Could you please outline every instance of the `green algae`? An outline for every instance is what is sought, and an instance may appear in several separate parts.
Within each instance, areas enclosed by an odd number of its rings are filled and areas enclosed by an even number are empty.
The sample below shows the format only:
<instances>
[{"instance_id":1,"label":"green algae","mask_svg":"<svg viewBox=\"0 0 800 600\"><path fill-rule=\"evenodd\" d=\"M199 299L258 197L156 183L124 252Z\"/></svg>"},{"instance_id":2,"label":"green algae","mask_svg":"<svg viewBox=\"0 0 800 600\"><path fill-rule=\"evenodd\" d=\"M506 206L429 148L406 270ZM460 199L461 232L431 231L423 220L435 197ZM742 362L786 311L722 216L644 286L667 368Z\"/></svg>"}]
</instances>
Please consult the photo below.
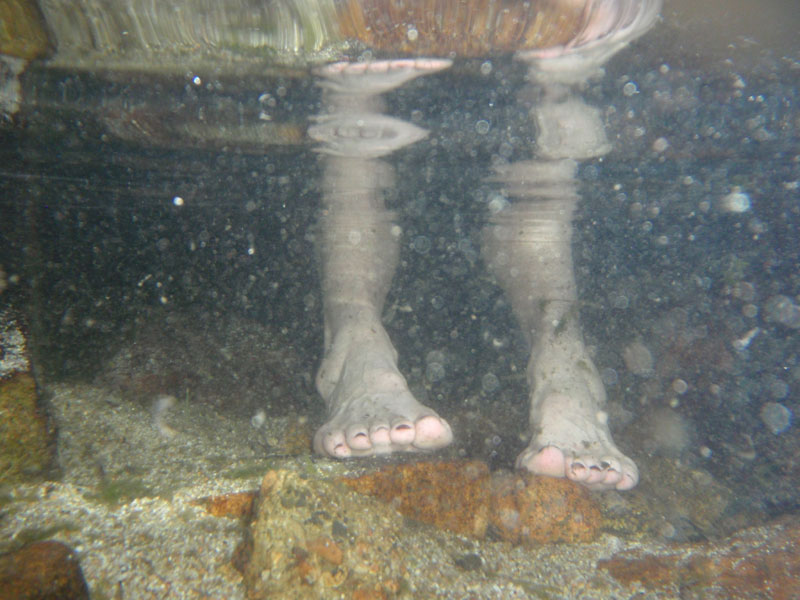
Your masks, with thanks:
<instances>
[{"instance_id":1,"label":"green algae","mask_svg":"<svg viewBox=\"0 0 800 600\"><path fill-rule=\"evenodd\" d=\"M98 488L97 492L89 496L94 499L110 506L115 506L142 497L151 497L155 495L151 489L139 478L121 478L111 481L105 482Z\"/></svg>"}]
</instances>

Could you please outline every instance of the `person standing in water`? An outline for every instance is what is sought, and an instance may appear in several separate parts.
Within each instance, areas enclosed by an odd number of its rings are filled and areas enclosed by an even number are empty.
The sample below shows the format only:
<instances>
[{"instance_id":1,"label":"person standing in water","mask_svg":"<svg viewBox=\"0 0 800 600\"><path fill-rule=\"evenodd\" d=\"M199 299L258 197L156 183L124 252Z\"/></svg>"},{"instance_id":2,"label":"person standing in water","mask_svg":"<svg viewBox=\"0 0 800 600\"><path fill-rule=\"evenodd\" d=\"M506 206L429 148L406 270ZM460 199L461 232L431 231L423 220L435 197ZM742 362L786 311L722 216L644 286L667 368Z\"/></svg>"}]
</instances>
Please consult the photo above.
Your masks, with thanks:
<instances>
[{"instance_id":1,"label":"person standing in water","mask_svg":"<svg viewBox=\"0 0 800 600\"><path fill-rule=\"evenodd\" d=\"M496 13L492 20L456 13L439 19L415 21L419 32L395 42L397 52L408 52L409 39L425 40L414 48L431 56L478 52L485 39L468 31L488 20L497 26L493 43L513 45L514 57L527 65L530 84L519 97L539 132L532 159L498 167L495 177L508 201L494 211L484 229L482 254L489 269L504 290L531 349L526 375L530 390L530 443L517 459L517 467L547 476L565 477L596 490L633 488L638 480L637 466L614 445L607 423L605 389L585 345L577 316L577 294L571 250L572 220L577 200L577 161L599 157L610 151L599 110L586 104L580 94L588 79L602 75L602 65L615 53L649 29L657 18L661 0L541 0L510 4L503 20ZM315 381L328 410L328 420L314 435L314 451L335 458L370 456L402 451L432 451L449 445L454 437L446 420L414 398L397 366L397 353L380 319L398 259L401 231L383 201L383 190L393 185L393 169L384 157L426 136L424 129L383 114L382 94L414 78L448 68L451 59L415 56L389 60L333 63L318 70L326 109L309 131L323 155L323 207L320 219L324 318L324 357ZM377 19L367 30L379 39L382 25L409 16L385 14L364 6L360 19ZM466 19L460 36L445 36L447 26L459 32L459 19ZM491 9L476 1L475 11Z\"/></svg>"}]
</instances>

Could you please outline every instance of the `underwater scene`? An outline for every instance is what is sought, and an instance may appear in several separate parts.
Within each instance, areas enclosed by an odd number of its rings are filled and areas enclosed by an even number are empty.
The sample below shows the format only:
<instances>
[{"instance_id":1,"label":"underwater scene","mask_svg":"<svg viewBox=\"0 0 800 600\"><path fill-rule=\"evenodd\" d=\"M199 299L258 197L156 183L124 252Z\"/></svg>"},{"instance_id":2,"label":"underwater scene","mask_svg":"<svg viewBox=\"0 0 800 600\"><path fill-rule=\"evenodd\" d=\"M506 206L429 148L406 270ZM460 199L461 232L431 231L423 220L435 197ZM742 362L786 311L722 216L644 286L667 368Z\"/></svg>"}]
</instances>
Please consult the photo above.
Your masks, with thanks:
<instances>
[{"instance_id":1,"label":"underwater scene","mask_svg":"<svg viewBox=\"0 0 800 600\"><path fill-rule=\"evenodd\" d=\"M0 598L606 599L800 598L800 117L800 20L793 2L653 0L256 0L151 2L144 0L0 0Z\"/></svg>"}]
</instances>

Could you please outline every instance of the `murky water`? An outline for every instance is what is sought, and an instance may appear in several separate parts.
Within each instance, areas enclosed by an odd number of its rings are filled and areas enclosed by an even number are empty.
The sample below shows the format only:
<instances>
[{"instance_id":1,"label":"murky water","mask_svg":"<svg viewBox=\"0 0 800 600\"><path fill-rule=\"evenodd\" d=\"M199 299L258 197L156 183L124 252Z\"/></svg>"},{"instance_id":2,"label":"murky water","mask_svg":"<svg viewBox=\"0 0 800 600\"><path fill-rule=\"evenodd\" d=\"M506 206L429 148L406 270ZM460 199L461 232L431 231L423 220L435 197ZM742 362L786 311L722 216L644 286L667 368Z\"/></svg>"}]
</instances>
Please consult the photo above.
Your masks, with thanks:
<instances>
[{"instance_id":1,"label":"murky water","mask_svg":"<svg viewBox=\"0 0 800 600\"><path fill-rule=\"evenodd\" d=\"M736 491L733 522L757 521L798 510L800 383L800 99L798 55L737 36L728 56L717 46L705 61L697 55L698 40L677 49L666 45L679 24L672 15L667 25L616 56L584 96L602 110L613 152L580 166L581 200L574 244L584 332L609 393L611 422L622 447L641 464L645 479L651 457L666 456L707 472ZM201 329L229 314L267 326L299 357L291 380L312 399L311 382L322 348L321 297L316 252L320 168L315 147L302 136L309 118L320 112L321 96L311 77L271 75L260 80L217 77L205 81L197 74L121 81L101 73L74 73L34 66L22 78L25 101L13 124L0 128L0 181L2 302L26 307L37 360L45 380L94 380L153 314L199 314ZM398 182L386 199L403 231L400 263L383 318L400 354L400 365L416 395L463 426L455 444L460 455L485 459L495 468L509 468L524 445L526 346L503 295L481 261L479 234L498 192L488 180L493 165L530 157L537 133L517 101L526 71L509 58L457 62L454 68L388 94L386 112L430 130L429 138L391 156ZM322 419L323 403L303 398L299 408L284 397L273 410L307 412L315 423ZM257 392L244 412L258 407Z\"/></svg>"}]
</instances>

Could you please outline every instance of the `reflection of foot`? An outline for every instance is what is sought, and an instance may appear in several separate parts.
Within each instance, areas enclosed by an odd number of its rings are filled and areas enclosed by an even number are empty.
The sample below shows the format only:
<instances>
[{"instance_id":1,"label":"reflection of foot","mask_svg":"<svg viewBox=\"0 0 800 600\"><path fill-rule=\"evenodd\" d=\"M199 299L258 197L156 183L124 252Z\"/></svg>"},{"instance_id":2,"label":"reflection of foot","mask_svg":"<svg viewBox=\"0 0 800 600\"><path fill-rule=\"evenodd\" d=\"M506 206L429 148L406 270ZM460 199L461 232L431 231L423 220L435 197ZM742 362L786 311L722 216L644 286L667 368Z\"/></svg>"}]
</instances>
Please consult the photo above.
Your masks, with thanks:
<instances>
[{"instance_id":1,"label":"reflection of foot","mask_svg":"<svg viewBox=\"0 0 800 600\"><path fill-rule=\"evenodd\" d=\"M593 0L587 4L586 18L582 28L569 44L552 48L529 50L518 52L517 57L533 65L535 77L542 82L576 84L597 73L606 61L633 40L645 33L656 21L661 5L661 0Z\"/></svg>"},{"instance_id":2,"label":"reflection of foot","mask_svg":"<svg viewBox=\"0 0 800 600\"><path fill-rule=\"evenodd\" d=\"M318 376L318 387L325 398L331 414L329 421L318 430L314 439L314 449L319 453L338 458L383 454L400 451L427 451L441 448L452 442L452 433L448 424L431 409L419 403L411 394L404 379L397 369L391 348L379 340L386 335L375 337L374 331L365 335L349 332L350 343L337 340L323 363Z\"/></svg>"},{"instance_id":3,"label":"reflection of foot","mask_svg":"<svg viewBox=\"0 0 800 600\"><path fill-rule=\"evenodd\" d=\"M544 358L537 361L534 367L536 385L531 400L531 420L533 435L529 447L517 458L517 467L542 475L567 478L582 484L592 490L629 489L635 486L638 480L638 470L635 464L618 450L612 439L607 424L607 415L602 409L605 403L605 395L599 375L580 344L575 346L571 355L556 343L537 355Z\"/></svg>"},{"instance_id":4,"label":"reflection of foot","mask_svg":"<svg viewBox=\"0 0 800 600\"><path fill-rule=\"evenodd\" d=\"M315 73L324 78L319 84L340 94L363 95L377 95L395 88L416 77L445 69L451 65L452 61L444 59L422 58L415 59L400 59L358 63L344 62L330 64L318 69Z\"/></svg>"},{"instance_id":5,"label":"reflection of foot","mask_svg":"<svg viewBox=\"0 0 800 600\"><path fill-rule=\"evenodd\" d=\"M359 63L341 62L327 65L314 71L321 78L318 84L326 89L327 113L314 118L315 124L309 128L308 133L311 138L323 144L318 150L331 155L366 158L378 158L423 139L427 134L425 130L403 120L381 114L381 105L377 96L419 76L432 73L447 68L452 62L448 60L419 58Z\"/></svg>"}]
</instances>

